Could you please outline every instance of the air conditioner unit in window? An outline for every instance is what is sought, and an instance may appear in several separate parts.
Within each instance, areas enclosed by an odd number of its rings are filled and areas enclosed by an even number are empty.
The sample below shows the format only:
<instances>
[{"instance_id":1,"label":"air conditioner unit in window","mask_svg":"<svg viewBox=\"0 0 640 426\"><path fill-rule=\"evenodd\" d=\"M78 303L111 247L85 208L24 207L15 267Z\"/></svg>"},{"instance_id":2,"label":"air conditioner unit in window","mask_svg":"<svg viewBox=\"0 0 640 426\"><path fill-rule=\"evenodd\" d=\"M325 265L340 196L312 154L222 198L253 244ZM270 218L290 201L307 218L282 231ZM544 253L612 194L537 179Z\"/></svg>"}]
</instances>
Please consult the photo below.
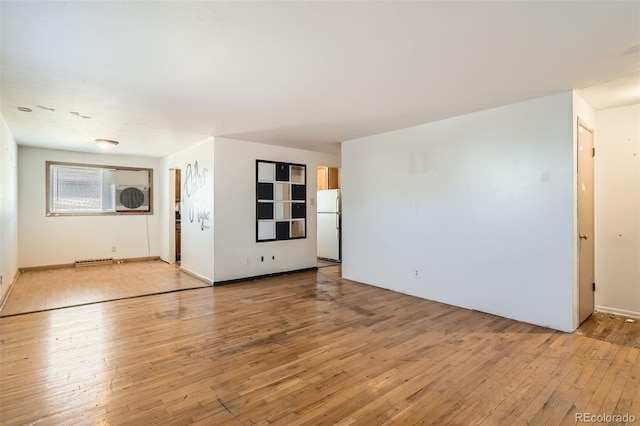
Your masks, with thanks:
<instances>
[{"instance_id":1,"label":"air conditioner unit in window","mask_svg":"<svg viewBox=\"0 0 640 426\"><path fill-rule=\"evenodd\" d=\"M135 211L138 212L143 211L150 212L149 191L149 187L133 186L116 186L116 212L131 212Z\"/></svg>"}]
</instances>

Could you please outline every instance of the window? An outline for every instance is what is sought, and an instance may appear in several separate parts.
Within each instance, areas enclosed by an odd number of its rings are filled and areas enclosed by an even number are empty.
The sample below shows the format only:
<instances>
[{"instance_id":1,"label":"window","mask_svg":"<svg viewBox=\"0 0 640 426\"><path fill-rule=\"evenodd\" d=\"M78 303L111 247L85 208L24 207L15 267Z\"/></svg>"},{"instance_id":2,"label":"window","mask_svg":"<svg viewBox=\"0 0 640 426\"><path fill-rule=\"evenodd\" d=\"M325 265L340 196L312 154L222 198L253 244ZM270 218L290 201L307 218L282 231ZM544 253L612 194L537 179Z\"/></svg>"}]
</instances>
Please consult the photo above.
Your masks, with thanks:
<instances>
[{"instance_id":1,"label":"window","mask_svg":"<svg viewBox=\"0 0 640 426\"><path fill-rule=\"evenodd\" d=\"M66 163L46 162L47 178L47 216L70 215L132 214L152 214L152 169L143 169Z\"/></svg>"}]
</instances>

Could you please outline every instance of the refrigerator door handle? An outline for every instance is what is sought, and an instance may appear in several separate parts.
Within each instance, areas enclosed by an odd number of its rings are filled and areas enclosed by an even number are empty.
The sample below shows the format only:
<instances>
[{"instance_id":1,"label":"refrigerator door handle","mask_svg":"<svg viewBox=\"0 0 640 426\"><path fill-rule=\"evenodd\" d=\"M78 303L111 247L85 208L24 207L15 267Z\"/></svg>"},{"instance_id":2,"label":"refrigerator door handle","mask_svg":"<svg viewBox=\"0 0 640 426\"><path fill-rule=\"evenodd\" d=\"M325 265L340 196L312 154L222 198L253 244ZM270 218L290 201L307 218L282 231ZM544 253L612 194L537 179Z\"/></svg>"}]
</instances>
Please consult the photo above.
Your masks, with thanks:
<instances>
[{"instance_id":1,"label":"refrigerator door handle","mask_svg":"<svg viewBox=\"0 0 640 426\"><path fill-rule=\"evenodd\" d=\"M340 199L338 195L336 197L336 210L335 208L336 214L336 229L339 230L340 230L340 214L341 216L340 207Z\"/></svg>"}]
</instances>

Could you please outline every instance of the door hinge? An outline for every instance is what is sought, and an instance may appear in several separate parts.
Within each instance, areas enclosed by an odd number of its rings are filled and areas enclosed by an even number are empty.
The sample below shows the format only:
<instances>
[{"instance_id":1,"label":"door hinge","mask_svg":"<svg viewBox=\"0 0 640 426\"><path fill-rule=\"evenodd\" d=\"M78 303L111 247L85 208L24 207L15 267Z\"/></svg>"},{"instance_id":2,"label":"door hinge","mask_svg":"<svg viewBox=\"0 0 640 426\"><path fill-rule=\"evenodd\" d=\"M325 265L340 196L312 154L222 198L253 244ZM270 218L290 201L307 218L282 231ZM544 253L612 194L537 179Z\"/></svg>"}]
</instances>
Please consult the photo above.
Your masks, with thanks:
<instances>
[{"instance_id":1,"label":"door hinge","mask_svg":"<svg viewBox=\"0 0 640 426\"><path fill-rule=\"evenodd\" d=\"M596 288L596 284L594 283L592 283L592 289L595 293Z\"/></svg>"},{"instance_id":2,"label":"door hinge","mask_svg":"<svg viewBox=\"0 0 640 426\"><path fill-rule=\"evenodd\" d=\"M594 146L592 149L592 155L594 158L596 154L596 150Z\"/></svg>"}]
</instances>

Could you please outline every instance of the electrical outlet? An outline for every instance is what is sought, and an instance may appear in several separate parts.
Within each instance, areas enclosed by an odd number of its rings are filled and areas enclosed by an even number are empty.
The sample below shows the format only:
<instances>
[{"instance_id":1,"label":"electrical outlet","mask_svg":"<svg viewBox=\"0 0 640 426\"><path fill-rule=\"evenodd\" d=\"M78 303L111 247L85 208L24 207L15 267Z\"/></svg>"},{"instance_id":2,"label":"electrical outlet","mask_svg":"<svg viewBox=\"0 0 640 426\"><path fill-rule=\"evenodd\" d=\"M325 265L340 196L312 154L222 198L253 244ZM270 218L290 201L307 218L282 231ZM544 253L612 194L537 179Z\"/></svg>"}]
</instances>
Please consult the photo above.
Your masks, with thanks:
<instances>
[{"instance_id":1,"label":"electrical outlet","mask_svg":"<svg viewBox=\"0 0 640 426\"><path fill-rule=\"evenodd\" d=\"M264 256L261 256L261 262L264 262Z\"/></svg>"},{"instance_id":2,"label":"electrical outlet","mask_svg":"<svg viewBox=\"0 0 640 426\"><path fill-rule=\"evenodd\" d=\"M245 261L245 265L248 265L246 266L250 265L250 258L246 258Z\"/></svg>"},{"instance_id":3,"label":"electrical outlet","mask_svg":"<svg viewBox=\"0 0 640 426\"><path fill-rule=\"evenodd\" d=\"M415 278L419 278L419 272L418 270L414 270L414 272L413 277Z\"/></svg>"},{"instance_id":4,"label":"electrical outlet","mask_svg":"<svg viewBox=\"0 0 640 426\"><path fill-rule=\"evenodd\" d=\"M112 246L111 248L111 252L116 252L116 246Z\"/></svg>"}]
</instances>

